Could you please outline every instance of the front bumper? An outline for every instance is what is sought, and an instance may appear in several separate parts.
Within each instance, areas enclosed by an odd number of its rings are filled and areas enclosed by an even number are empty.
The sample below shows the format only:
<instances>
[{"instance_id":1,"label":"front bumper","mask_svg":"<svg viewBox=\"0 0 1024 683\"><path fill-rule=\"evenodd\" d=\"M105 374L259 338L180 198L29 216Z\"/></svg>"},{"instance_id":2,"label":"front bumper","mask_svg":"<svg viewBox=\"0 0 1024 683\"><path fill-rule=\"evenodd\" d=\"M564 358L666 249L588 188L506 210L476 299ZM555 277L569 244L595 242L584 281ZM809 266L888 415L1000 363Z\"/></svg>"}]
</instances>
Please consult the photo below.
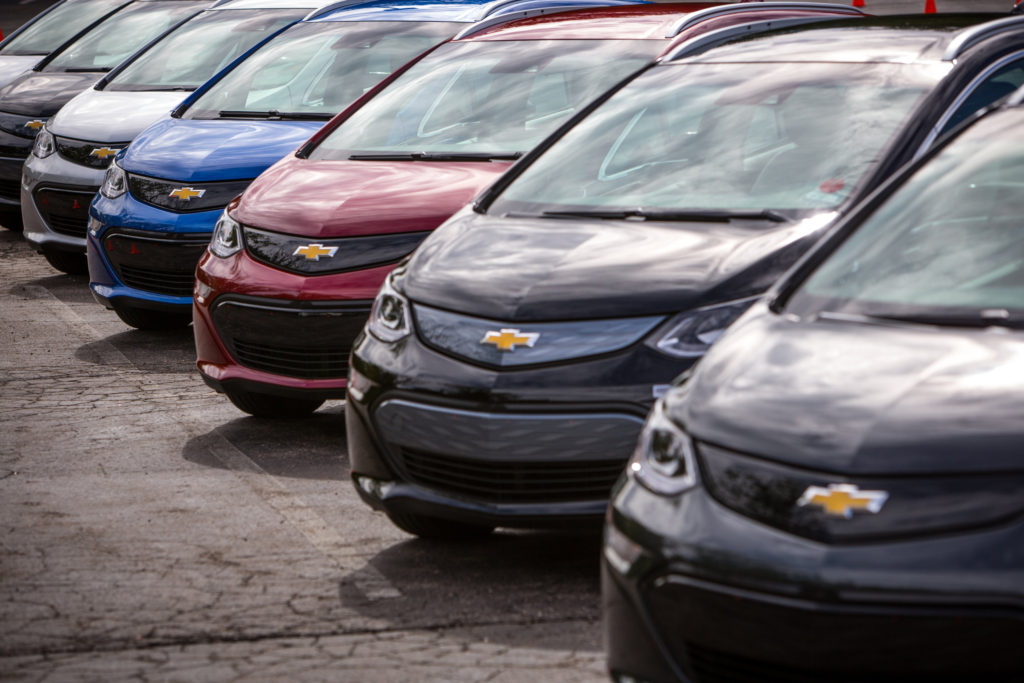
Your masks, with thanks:
<instances>
[{"instance_id":1,"label":"front bumper","mask_svg":"<svg viewBox=\"0 0 1024 683\"><path fill-rule=\"evenodd\" d=\"M52 250L85 252L90 205L103 180L104 170L91 168L73 163L55 153L43 159L31 154L24 163L20 193L25 239L39 251Z\"/></svg>"},{"instance_id":2,"label":"front bumper","mask_svg":"<svg viewBox=\"0 0 1024 683\"><path fill-rule=\"evenodd\" d=\"M607 664L612 674L644 681L741 682L750 681L1024 681L1024 661L1018 653L1024 638L1024 553L1024 525L1019 521L971 533L947 534L873 544L826 545L769 528L721 506L699 487L673 498L655 495L631 479L622 482L609 509L602 582Z\"/></svg>"},{"instance_id":3,"label":"front bumper","mask_svg":"<svg viewBox=\"0 0 1024 683\"><path fill-rule=\"evenodd\" d=\"M365 501L374 508L498 526L538 527L569 526L600 522L612 486L631 453L655 394L688 366L689 362L668 358L639 343L615 353L547 365L498 370L473 365L430 349L413 335L391 345L364 334L354 348L346 409L348 452L356 488Z\"/></svg>"},{"instance_id":4,"label":"front bumper","mask_svg":"<svg viewBox=\"0 0 1024 683\"><path fill-rule=\"evenodd\" d=\"M34 140L14 135L0 129L0 210L11 211L19 208L21 201L21 194L20 190L22 173L22 168L31 151Z\"/></svg>"}]
</instances>

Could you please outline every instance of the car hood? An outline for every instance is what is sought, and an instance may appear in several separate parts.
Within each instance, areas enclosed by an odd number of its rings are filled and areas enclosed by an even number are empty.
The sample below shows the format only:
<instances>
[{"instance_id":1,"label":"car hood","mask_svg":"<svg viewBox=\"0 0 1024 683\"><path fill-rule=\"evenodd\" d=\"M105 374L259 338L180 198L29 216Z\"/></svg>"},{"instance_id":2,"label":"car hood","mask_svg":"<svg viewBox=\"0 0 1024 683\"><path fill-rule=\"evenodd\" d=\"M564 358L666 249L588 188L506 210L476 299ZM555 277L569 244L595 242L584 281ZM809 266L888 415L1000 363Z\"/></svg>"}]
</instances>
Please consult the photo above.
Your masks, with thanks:
<instances>
[{"instance_id":1,"label":"car hood","mask_svg":"<svg viewBox=\"0 0 1024 683\"><path fill-rule=\"evenodd\" d=\"M364 161L313 161L292 156L282 160L250 185L233 214L236 220L249 225L310 237L338 237L432 230L461 208L505 170L512 162Z\"/></svg>"},{"instance_id":2,"label":"car hood","mask_svg":"<svg viewBox=\"0 0 1024 683\"><path fill-rule=\"evenodd\" d=\"M16 78L34 67L43 57L39 55L0 55L0 88L9 84Z\"/></svg>"},{"instance_id":3,"label":"car hood","mask_svg":"<svg viewBox=\"0 0 1024 683\"><path fill-rule=\"evenodd\" d=\"M538 321L666 314L749 296L764 291L819 235L825 224L820 218L794 223L735 221L731 223L671 222L642 222L621 220L512 218L476 214L467 209L423 242L401 277L400 286L415 301L466 314L512 321Z\"/></svg>"},{"instance_id":4,"label":"car hood","mask_svg":"<svg viewBox=\"0 0 1024 683\"><path fill-rule=\"evenodd\" d=\"M256 177L274 163L294 150L324 124L320 121L214 120L185 120L168 117L150 126L135 139L119 164L128 172L185 182L213 182L223 180L242 180Z\"/></svg>"},{"instance_id":5,"label":"car hood","mask_svg":"<svg viewBox=\"0 0 1024 683\"><path fill-rule=\"evenodd\" d=\"M29 116L46 117L53 115L68 101L101 78L104 74L94 72L70 73L56 72L52 73L31 71L17 77L0 90L0 111Z\"/></svg>"},{"instance_id":6,"label":"car hood","mask_svg":"<svg viewBox=\"0 0 1024 683\"><path fill-rule=\"evenodd\" d=\"M90 88L71 99L48 123L48 130L54 134L87 141L109 143L121 143L131 141L147 127L169 113L187 94L183 92L126 92L98 91Z\"/></svg>"},{"instance_id":7,"label":"car hood","mask_svg":"<svg viewBox=\"0 0 1024 683\"><path fill-rule=\"evenodd\" d=\"M769 312L764 304L758 304L712 347L683 389L671 392L667 412L698 439L737 451L815 470L852 475L936 474L967 472L1024 470L1024 413L1019 409L1024 395L1019 379L1024 375L1024 335L977 330L945 330L921 326L819 320L802 322Z\"/></svg>"}]
</instances>

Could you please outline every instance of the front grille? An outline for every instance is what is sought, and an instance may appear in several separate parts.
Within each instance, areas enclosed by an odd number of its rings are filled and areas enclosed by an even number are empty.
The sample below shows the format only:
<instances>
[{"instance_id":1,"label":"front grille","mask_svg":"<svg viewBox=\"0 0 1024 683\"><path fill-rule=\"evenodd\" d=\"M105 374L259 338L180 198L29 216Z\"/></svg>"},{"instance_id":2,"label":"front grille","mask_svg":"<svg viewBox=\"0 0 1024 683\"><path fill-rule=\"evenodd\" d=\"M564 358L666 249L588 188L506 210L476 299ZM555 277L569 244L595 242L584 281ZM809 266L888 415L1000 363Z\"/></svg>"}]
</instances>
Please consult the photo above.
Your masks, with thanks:
<instances>
[{"instance_id":1,"label":"front grille","mask_svg":"<svg viewBox=\"0 0 1024 683\"><path fill-rule=\"evenodd\" d=\"M199 260L209 241L209 236L205 234L181 234L159 233L121 228L112 228L105 233L102 240L105 255L120 280L129 287L154 293L180 297L191 297L194 273Z\"/></svg>"},{"instance_id":2,"label":"front grille","mask_svg":"<svg viewBox=\"0 0 1024 683\"><path fill-rule=\"evenodd\" d=\"M15 201L20 201L20 183L18 180L0 179L0 198Z\"/></svg>"},{"instance_id":3,"label":"front grille","mask_svg":"<svg viewBox=\"0 0 1024 683\"><path fill-rule=\"evenodd\" d=\"M496 503L527 503L564 502L606 499L624 466L624 461L584 461L550 462L470 460L405 448L398 448L399 457L411 481L428 487L452 492Z\"/></svg>"},{"instance_id":4,"label":"front grille","mask_svg":"<svg viewBox=\"0 0 1024 683\"><path fill-rule=\"evenodd\" d=\"M10 159L23 160L28 158L32 148L31 144L23 145L0 145L0 157Z\"/></svg>"},{"instance_id":5,"label":"front grille","mask_svg":"<svg viewBox=\"0 0 1024 683\"><path fill-rule=\"evenodd\" d=\"M88 210L91 202L98 188L93 189L85 192L64 190L51 188L39 188L33 194L34 203L45 223L55 232L77 238L85 239L88 223Z\"/></svg>"},{"instance_id":6,"label":"front grille","mask_svg":"<svg viewBox=\"0 0 1024 683\"><path fill-rule=\"evenodd\" d=\"M346 377L348 359L353 343L366 321L372 301L298 301L230 295L217 298L210 312L218 335L236 361L246 367L279 375L302 379L340 379Z\"/></svg>"},{"instance_id":7,"label":"front grille","mask_svg":"<svg viewBox=\"0 0 1024 683\"><path fill-rule=\"evenodd\" d=\"M224 208L232 199L242 193L251 182L252 179L217 182L194 183L164 180L128 173L128 182L129 190L133 197L147 204L177 213L187 213Z\"/></svg>"},{"instance_id":8,"label":"front grille","mask_svg":"<svg viewBox=\"0 0 1024 683\"><path fill-rule=\"evenodd\" d=\"M55 136L55 143L58 154L63 158L73 163L97 169L104 169L109 166L115 154L126 146L128 142L116 143L96 143Z\"/></svg>"},{"instance_id":9,"label":"front grille","mask_svg":"<svg viewBox=\"0 0 1024 683\"><path fill-rule=\"evenodd\" d=\"M415 232L340 238L311 238L290 234L286 234L246 227L244 231L245 246L249 254L259 261L286 271L306 275L320 275L343 272L356 269L364 269L396 262L413 251L429 232Z\"/></svg>"}]
</instances>

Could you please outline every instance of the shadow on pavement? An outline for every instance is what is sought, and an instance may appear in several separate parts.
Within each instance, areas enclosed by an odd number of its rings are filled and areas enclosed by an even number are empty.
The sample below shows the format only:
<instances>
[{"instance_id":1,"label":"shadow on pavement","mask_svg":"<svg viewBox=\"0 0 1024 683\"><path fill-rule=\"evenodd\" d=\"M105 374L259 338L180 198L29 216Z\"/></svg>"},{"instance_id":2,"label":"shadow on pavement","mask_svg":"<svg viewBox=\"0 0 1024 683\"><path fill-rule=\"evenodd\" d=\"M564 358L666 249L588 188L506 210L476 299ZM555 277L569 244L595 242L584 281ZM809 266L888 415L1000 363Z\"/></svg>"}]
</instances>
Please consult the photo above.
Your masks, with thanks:
<instances>
[{"instance_id":1,"label":"shadow on pavement","mask_svg":"<svg viewBox=\"0 0 1024 683\"><path fill-rule=\"evenodd\" d=\"M188 373L195 372L195 349L191 327L177 330L163 331L132 330L112 335L98 341L84 344L75 351L76 359L98 365L107 366L123 365L125 357L134 368L146 372L173 373ZM118 353L111 353L112 346Z\"/></svg>"}]
</instances>

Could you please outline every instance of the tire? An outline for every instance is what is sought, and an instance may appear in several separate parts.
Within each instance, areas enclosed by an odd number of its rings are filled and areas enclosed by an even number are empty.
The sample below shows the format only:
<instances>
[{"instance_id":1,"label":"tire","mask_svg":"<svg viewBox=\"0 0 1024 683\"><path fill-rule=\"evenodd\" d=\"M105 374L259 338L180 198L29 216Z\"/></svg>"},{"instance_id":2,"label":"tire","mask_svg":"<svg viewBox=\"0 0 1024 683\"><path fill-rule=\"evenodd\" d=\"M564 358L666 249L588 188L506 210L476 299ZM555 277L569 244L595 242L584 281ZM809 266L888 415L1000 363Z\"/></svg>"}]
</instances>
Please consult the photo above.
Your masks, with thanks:
<instances>
[{"instance_id":1,"label":"tire","mask_svg":"<svg viewBox=\"0 0 1024 683\"><path fill-rule=\"evenodd\" d=\"M88 273L88 267L85 254L73 252L53 250L54 251L45 251L43 255L47 262L55 269L66 274L77 275L83 275Z\"/></svg>"},{"instance_id":2,"label":"tire","mask_svg":"<svg viewBox=\"0 0 1024 683\"><path fill-rule=\"evenodd\" d=\"M119 305L114 308L115 312L122 321L131 327L142 330L170 330L186 328L192 321L191 313L178 313L141 308L130 306Z\"/></svg>"},{"instance_id":3,"label":"tire","mask_svg":"<svg viewBox=\"0 0 1024 683\"><path fill-rule=\"evenodd\" d=\"M12 232L23 232L23 224L20 209L4 209L0 211L0 226Z\"/></svg>"},{"instance_id":4,"label":"tire","mask_svg":"<svg viewBox=\"0 0 1024 683\"><path fill-rule=\"evenodd\" d=\"M425 539L446 540L469 540L478 539L489 535L495 527L468 523L404 512L394 512L390 511L386 513L393 524L406 532Z\"/></svg>"},{"instance_id":5,"label":"tire","mask_svg":"<svg viewBox=\"0 0 1024 683\"><path fill-rule=\"evenodd\" d=\"M273 395L236 389L225 390L227 398L240 410L256 417L273 418L285 418L290 419L308 417L325 402L321 399L306 399Z\"/></svg>"}]
</instances>

